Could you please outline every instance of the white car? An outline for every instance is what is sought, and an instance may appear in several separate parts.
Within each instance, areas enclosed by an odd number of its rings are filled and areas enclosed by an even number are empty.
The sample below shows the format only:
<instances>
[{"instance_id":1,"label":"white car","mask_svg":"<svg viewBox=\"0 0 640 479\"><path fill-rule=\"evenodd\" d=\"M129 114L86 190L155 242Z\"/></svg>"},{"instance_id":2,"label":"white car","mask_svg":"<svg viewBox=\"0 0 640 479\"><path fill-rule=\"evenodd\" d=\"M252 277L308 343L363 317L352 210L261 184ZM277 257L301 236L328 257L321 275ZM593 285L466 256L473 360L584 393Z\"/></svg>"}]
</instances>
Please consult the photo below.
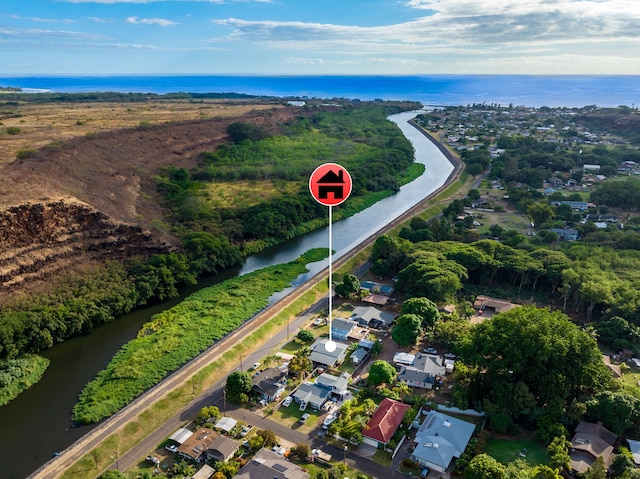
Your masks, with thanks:
<instances>
[{"instance_id":1,"label":"white car","mask_svg":"<svg viewBox=\"0 0 640 479\"><path fill-rule=\"evenodd\" d=\"M310 416L310 414L309 413L305 413L301 416L300 421L302 423L306 422L306 421Z\"/></svg>"},{"instance_id":2,"label":"white car","mask_svg":"<svg viewBox=\"0 0 640 479\"><path fill-rule=\"evenodd\" d=\"M324 429L328 429L328 428L337 418L337 416L333 414L330 414L324 419L322 428Z\"/></svg>"},{"instance_id":3,"label":"white car","mask_svg":"<svg viewBox=\"0 0 640 479\"><path fill-rule=\"evenodd\" d=\"M283 402L282 406L285 407L286 407L290 406L293 400L293 397L291 396L287 396Z\"/></svg>"},{"instance_id":4,"label":"white car","mask_svg":"<svg viewBox=\"0 0 640 479\"><path fill-rule=\"evenodd\" d=\"M170 445L166 445L165 448L166 450L173 453L177 452L177 446L173 444L168 444Z\"/></svg>"}]
</instances>

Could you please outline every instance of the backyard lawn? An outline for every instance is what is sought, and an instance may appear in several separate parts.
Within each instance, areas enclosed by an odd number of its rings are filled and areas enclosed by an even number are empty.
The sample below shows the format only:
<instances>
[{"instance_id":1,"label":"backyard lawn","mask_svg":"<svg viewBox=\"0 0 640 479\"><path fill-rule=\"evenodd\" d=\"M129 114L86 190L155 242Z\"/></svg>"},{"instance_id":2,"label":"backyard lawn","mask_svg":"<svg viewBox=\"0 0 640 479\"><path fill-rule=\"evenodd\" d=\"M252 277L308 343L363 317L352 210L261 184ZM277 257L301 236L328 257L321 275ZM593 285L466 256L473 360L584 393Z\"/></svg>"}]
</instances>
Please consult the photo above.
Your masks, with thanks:
<instances>
[{"instance_id":1,"label":"backyard lawn","mask_svg":"<svg viewBox=\"0 0 640 479\"><path fill-rule=\"evenodd\" d=\"M640 373L635 370L628 371L623 374L621 381L624 385L625 389L636 396L640 396Z\"/></svg>"},{"instance_id":2,"label":"backyard lawn","mask_svg":"<svg viewBox=\"0 0 640 479\"><path fill-rule=\"evenodd\" d=\"M524 459L532 466L549 463L549 459L546 454L545 448L536 441L527 439L489 439L484 452L493 457L501 463L506 464L519 458Z\"/></svg>"}]
</instances>

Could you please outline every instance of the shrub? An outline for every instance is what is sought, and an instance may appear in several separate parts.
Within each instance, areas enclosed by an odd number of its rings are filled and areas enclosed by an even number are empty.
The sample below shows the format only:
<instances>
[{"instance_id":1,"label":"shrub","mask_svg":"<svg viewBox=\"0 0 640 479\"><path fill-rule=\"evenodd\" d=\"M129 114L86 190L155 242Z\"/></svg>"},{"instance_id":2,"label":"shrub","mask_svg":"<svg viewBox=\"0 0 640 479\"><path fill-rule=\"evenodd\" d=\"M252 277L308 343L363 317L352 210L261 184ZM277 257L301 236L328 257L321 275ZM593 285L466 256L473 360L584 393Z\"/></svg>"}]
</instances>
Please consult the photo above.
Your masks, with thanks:
<instances>
[{"instance_id":1,"label":"shrub","mask_svg":"<svg viewBox=\"0 0 640 479\"><path fill-rule=\"evenodd\" d=\"M6 130L7 134L11 135L15 135L20 133L21 131L21 129L17 127L8 127Z\"/></svg>"}]
</instances>

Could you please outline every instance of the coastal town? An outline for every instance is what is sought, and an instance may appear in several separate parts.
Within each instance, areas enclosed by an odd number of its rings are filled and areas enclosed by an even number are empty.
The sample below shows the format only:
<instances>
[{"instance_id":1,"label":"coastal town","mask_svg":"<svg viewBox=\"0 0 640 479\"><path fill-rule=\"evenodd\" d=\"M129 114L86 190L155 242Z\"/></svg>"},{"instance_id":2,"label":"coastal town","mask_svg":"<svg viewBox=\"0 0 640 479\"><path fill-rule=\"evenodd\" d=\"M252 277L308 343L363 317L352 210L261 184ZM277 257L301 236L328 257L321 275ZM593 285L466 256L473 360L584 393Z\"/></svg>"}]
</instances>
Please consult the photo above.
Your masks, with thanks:
<instances>
[{"instance_id":1,"label":"coastal town","mask_svg":"<svg viewBox=\"0 0 640 479\"><path fill-rule=\"evenodd\" d=\"M257 278L212 288L181 301L179 315L171 307L153 318L127 347L95 381L106 380L106 400L92 399L92 385L73 411L78 421L90 423L112 414L117 421L130 411L126 399L117 405L109 381L145 384L139 391L155 393L149 386L152 375L169 392L130 425L123 425L73 465L69 474L93 474L105 479L163 477L317 479L381 477L459 477L483 479L478 470L489 469L500 479L518 470L530 477L547 473L592 479L635 478L640 437L637 391L640 378L637 278L640 226L638 186L637 110L618 108L555 109L474 105L423 110L414 121L422 138L441 147L444 162L457 162L447 185L438 192L437 203L426 203L388 232L372 238L364 254L331 277L333 316L328 317L326 290L315 290L295 309L271 314L265 306L253 307L267 319L243 320L223 331L218 320L237 317L236 309L266 293L252 288L299 275L294 262L275 267ZM246 244L258 244L263 234L285 234L269 202L253 204L244 211ZM176 202L204 191L203 171L181 169L157 179L160 191ZM233 257L234 244L213 241L203 231L186 235L193 255L217 247L215 261ZM205 193L198 202L177 203L185 225L201 220L203 229L213 228ZM192 350L174 362L179 372L173 377L168 358L182 347L197 343L211 357L197 368ZM183 275L187 266L172 252L145 274L165 274L172 268ZM47 465L67 467L65 451L55 454ZM308 102L280 115L314 112ZM241 135L254 135L259 146L261 132L242 125ZM304 202L284 201L291 212L300 212ZM127 431L140 430L139 445L130 441ZM165 400L178 412L165 417ZM241 222L232 218L230 225L237 236ZM163 376L183 380L164 386ZM211 269L209 256L197 266ZM148 283L134 283L145 292Z\"/></svg>"}]
</instances>

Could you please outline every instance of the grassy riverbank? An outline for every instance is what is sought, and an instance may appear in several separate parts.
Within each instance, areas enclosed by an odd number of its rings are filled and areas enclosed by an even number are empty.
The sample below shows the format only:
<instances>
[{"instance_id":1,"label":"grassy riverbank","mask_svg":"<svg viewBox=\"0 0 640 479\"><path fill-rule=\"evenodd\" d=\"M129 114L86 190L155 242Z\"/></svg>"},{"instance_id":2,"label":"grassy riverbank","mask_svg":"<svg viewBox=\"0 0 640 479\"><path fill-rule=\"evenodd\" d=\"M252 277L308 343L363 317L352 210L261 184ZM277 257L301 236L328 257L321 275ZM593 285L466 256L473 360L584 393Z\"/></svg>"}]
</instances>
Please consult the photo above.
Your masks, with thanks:
<instances>
[{"instance_id":1,"label":"grassy riverbank","mask_svg":"<svg viewBox=\"0 0 640 479\"><path fill-rule=\"evenodd\" d=\"M324 259L329 252L324 249L316 249L308 252L298 259L287 264L271 266L198 291L174 307L155 316L141 330L137 338L126 344L113 358L104 370L85 387L73 412L73 420L83 423L93 423L111 415L145 391L161 381L167 374L171 373L241 325L266 306L271 295L286 288L296 277L307 271L306 264Z\"/></svg>"},{"instance_id":2,"label":"grassy riverbank","mask_svg":"<svg viewBox=\"0 0 640 479\"><path fill-rule=\"evenodd\" d=\"M5 405L14 398L40 380L49 365L50 361L42 357L34 355L26 355L20 358L8 360L0 364L0 406Z\"/></svg>"}]
</instances>

